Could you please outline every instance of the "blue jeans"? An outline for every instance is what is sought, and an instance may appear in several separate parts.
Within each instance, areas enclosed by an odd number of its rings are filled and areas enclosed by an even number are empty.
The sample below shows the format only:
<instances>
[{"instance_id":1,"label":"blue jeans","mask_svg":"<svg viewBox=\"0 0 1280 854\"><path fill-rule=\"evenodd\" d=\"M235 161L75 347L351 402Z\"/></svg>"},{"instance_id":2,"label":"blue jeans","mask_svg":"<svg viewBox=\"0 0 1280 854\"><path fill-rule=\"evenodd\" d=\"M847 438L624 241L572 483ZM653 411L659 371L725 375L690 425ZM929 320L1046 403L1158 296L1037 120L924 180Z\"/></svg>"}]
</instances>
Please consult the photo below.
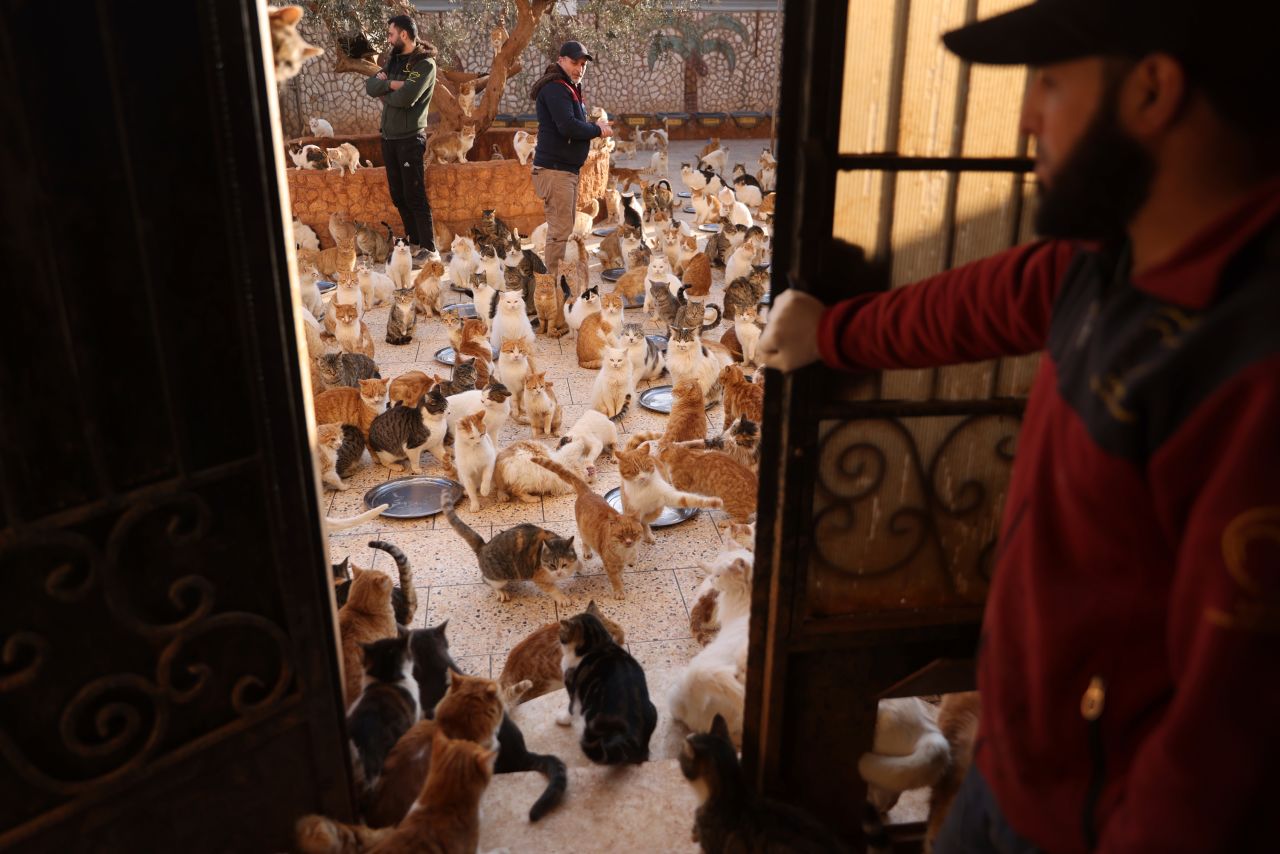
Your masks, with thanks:
<instances>
[{"instance_id":1,"label":"blue jeans","mask_svg":"<svg viewBox=\"0 0 1280 854\"><path fill-rule=\"evenodd\" d=\"M961 785L934 845L934 854L1036 854L1041 850L1020 837L1007 823L991 791L976 765L972 765Z\"/></svg>"}]
</instances>

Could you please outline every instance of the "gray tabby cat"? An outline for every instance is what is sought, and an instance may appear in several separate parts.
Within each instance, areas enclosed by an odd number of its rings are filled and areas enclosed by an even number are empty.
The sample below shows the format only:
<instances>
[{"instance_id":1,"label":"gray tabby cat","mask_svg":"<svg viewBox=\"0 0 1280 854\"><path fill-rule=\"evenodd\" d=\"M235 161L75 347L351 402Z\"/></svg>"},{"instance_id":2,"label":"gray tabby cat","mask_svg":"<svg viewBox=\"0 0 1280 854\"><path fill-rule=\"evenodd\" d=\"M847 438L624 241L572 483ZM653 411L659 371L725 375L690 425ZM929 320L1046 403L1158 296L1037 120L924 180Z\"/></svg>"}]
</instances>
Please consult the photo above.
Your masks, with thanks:
<instances>
[{"instance_id":1,"label":"gray tabby cat","mask_svg":"<svg viewBox=\"0 0 1280 854\"><path fill-rule=\"evenodd\" d=\"M433 437L431 430L424 421L427 415L439 415L447 409L447 402L439 384L420 400L416 407L406 407L399 403L376 416L370 426L368 445L384 466L391 467L398 459L408 459L410 470L416 473L420 471L419 460L422 450L434 438L441 442L441 437ZM442 419L438 429L445 430L445 425Z\"/></svg>"},{"instance_id":2,"label":"gray tabby cat","mask_svg":"<svg viewBox=\"0 0 1280 854\"><path fill-rule=\"evenodd\" d=\"M446 382L440 383L435 387L445 397L476 388L476 377L475 358L467 360L458 360L453 367L450 379Z\"/></svg>"},{"instance_id":3,"label":"gray tabby cat","mask_svg":"<svg viewBox=\"0 0 1280 854\"><path fill-rule=\"evenodd\" d=\"M632 355L632 365L633 379L637 381L660 376L665 367L665 351L645 334L642 323L625 323L620 335L623 348L630 354L634 354L643 345L643 358L639 359Z\"/></svg>"},{"instance_id":4,"label":"gray tabby cat","mask_svg":"<svg viewBox=\"0 0 1280 854\"><path fill-rule=\"evenodd\" d=\"M496 534L487 542L456 515L453 502L444 505L443 511L451 526L468 544L476 555L483 580L497 591L501 600L506 601L510 595L505 589L510 580L531 580L558 601L567 599L554 582L571 576L580 570L581 565L574 546L574 537L564 538L550 531L529 523L520 524Z\"/></svg>"},{"instance_id":5,"label":"gray tabby cat","mask_svg":"<svg viewBox=\"0 0 1280 854\"><path fill-rule=\"evenodd\" d=\"M336 454L335 470L340 478L345 479L351 476L359 464L364 453L366 443L363 434L358 427L348 424L342 425L343 441Z\"/></svg>"},{"instance_id":6,"label":"gray tabby cat","mask_svg":"<svg viewBox=\"0 0 1280 854\"><path fill-rule=\"evenodd\" d=\"M385 235L372 226L361 222L356 222L356 243L358 251L380 263L384 263L389 259L394 236L391 226L384 221L380 224L387 230Z\"/></svg>"},{"instance_id":7,"label":"gray tabby cat","mask_svg":"<svg viewBox=\"0 0 1280 854\"><path fill-rule=\"evenodd\" d=\"M393 302L386 329L386 339L387 343L399 345L411 343L416 326L417 314L417 292L415 287L395 289L393 293Z\"/></svg>"},{"instance_id":8,"label":"gray tabby cat","mask_svg":"<svg viewBox=\"0 0 1280 854\"><path fill-rule=\"evenodd\" d=\"M697 328L698 335L716 328L721 323L722 315L720 307L713 304L706 307L701 300L684 300L677 313L675 321L672 325L676 327L690 327ZM709 323L704 323L707 308L715 310L715 319Z\"/></svg>"},{"instance_id":9,"label":"gray tabby cat","mask_svg":"<svg viewBox=\"0 0 1280 854\"><path fill-rule=\"evenodd\" d=\"M736 279L727 285L724 294L724 319L730 321L734 320L738 312L757 305L763 296L769 282L769 270L754 270L747 276Z\"/></svg>"},{"instance_id":10,"label":"gray tabby cat","mask_svg":"<svg viewBox=\"0 0 1280 854\"><path fill-rule=\"evenodd\" d=\"M658 321L670 326L676 321L677 313L681 305L671 293L666 282L648 282ZM685 288L681 288L682 295Z\"/></svg>"},{"instance_id":11,"label":"gray tabby cat","mask_svg":"<svg viewBox=\"0 0 1280 854\"><path fill-rule=\"evenodd\" d=\"M358 388L360 379L381 379L378 367L372 359L362 354L340 352L323 354L315 358L315 362L318 374L326 388L349 387Z\"/></svg>"},{"instance_id":12,"label":"gray tabby cat","mask_svg":"<svg viewBox=\"0 0 1280 854\"><path fill-rule=\"evenodd\" d=\"M709 238L704 252L709 258L713 266L724 267L727 259L735 245L740 242L746 230L745 226L741 226L731 222L726 218L722 218L719 231Z\"/></svg>"}]
</instances>

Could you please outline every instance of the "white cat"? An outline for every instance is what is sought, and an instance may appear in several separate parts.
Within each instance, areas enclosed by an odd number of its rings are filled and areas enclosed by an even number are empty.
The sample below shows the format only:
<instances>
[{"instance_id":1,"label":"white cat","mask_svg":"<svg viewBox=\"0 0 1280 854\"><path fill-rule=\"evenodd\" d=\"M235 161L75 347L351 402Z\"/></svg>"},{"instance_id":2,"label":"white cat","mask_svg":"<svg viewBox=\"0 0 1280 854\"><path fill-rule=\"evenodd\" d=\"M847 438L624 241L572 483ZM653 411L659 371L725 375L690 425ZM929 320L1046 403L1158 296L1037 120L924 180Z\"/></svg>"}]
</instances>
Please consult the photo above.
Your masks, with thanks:
<instances>
[{"instance_id":1,"label":"white cat","mask_svg":"<svg viewBox=\"0 0 1280 854\"><path fill-rule=\"evenodd\" d=\"M528 165L536 148L536 135L530 134L526 131L522 130L518 130L514 135L513 142L517 157L521 165Z\"/></svg>"},{"instance_id":2,"label":"white cat","mask_svg":"<svg viewBox=\"0 0 1280 854\"><path fill-rule=\"evenodd\" d=\"M603 451L606 459L610 459L614 448L619 442L616 424L608 417L592 408L584 411L578 419L561 440L562 445L575 440L582 440L586 447L585 454L589 463L594 463Z\"/></svg>"},{"instance_id":3,"label":"white cat","mask_svg":"<svg viewBox=\"0 0 1280 854\"><path fill-rule=\"evenodd\" d=\"M734 320L734 330L742 351L744 364L757 365L756 356L759 341L763 331L762 327L757 323L757 316L754 308L747 308L736 313Z\"/></svg>"},{"instance_id":4,"label":"white cat","mask_svg":"<svg viewBox=\"0 0 1280 854\"><path fill-rule=\"evenodd\" d=\"M620 336L620 346L627 350L632 365L633 377L638 382L648 379L656 379L665 371L665 351L654 348L651 356L651 344L644 332L637 324L625 325Z\"/></svg>"},{"instance_id":5,"label":"white cat","mask_svg":"<svg viewBox=\"0 0 1280 854\"><path fill-rule=\"evenodd\" d=\"M705 188L707 183L707 179L705 175L698 170L694 169L686 162L681 165L681 180L691 193L696 192Z\"/></svg>"},{"instance_id":6,"label":"white cat","mask_svg":"<svg viewBox=\"0 0 1280 854\"><path fill-rule=\"evenodd\" d=\"M717 199L720 205L720 209L723 215L727 215L732 223L750 228L754 223L749 210L743 202L737 200L736 195L731 188L724 187L719 191Z\"/></svg>"},{"instance_id":7,"label":"white cat","mask_svg":"<svg viewBox=\"0 0 1280 854\"><path fill-rule=\"evenodd\" d=\"M602 365L594 382L591 395L591 408L612 419L620 417L625 413L635 392L635 385L632 375L630 358L625 350L614 347L605 347Z\"/></svg>"},{"instance_id":8,"label":"white cat","mask_svg":"<svg viewBox=\"0 0 1280 854\"><path fill-rule=\"evenodd\" d=\"M726 263L724 277L724 283L731 283L740 278L749 276L752 271L752 267L755 262L756 250L754 243L744 241L729 257Z\"/></svg>"},{"instance_id":9,"label":"white cat","mask_svg":"<svg viewBox=\"0 0 1280 854\"><path fill-rule=\"evenodd\" d=\"M665 149L661 149L654 152L650 159L648 170L651 173L658 179L667 179L669 166L667 153Z\"/></svg>"},{"instance_id":10,"label":"white cat","mask_svg":"<svg viewBox=\"0 0 1280 854\"><path fill-rule=\"evenodd\" d=\"M292 223L292 234L294 243L296 248L310 250L314 251L319 250L318 238L314 230L299 220L295 218Z\"/></svg>"},{"instance_id":11,"label":"white cat","mask_svg":"<svg viewBox=\"0 0 1280 854\"><path fill-rule=\"evenodd\" d=\"M484 425L485 413L479 412L456 423L455 439L455 461L458 477L470 501L470 510L477 513L481 510L480 496L490 496L496 458L495 445Z\"/></svg>"},{"instance_id":12,"label":"white cat","mask_svg":"<svg viewBox=\"0 0 1280 854\"><path fill-rule=\"evenodd\" d=\"M548 224L545 222L535 228L530 236L531 247L535 253L541 259L545 262L545 250L548 228Z\"/></svg>"},{"instance_id":13,"label":"white cat","mask_svg":"<svg viewBox=\"0 0 1280 854\"><path fill-rule=\"evenodd\" d=\"M330 122L322 118L317 117L309 119L309 125L313 136L331 138L335 136L334 130Z\"/></svg>"},{"instance_id":14,"label":"white cat","mask_svg":"<svg viewBox=\"0 0 1280 854\"><path fill-rule=\"evenodd\" d=\"M504 495L496 496L500 500L506 500L510 496L516 496L531 503L538 501L536 496L572 494L575 490L573 486L555 474L532 461L538 453L534 447L545 453L541 446L531 442L520 442L504 448L496 465L496 478L502 485ZM550 457L588 482L594 481L595 471L586 455L585 445L581 438L567 441L549 453Z\"/></svg>"},{"instance_id":15,"label":"white cat","mask_svg":"<svg viewBox=\"0 0 1280 854\"><path fill-rule=\"evenodd\" d=\"M723 172L725 169L728 152L726 148L721 147L700 157L700 162L707 167L718 173Z\"/></svg>"},{"instance_id":16,"label":"white cat","mask_svg":"<svg viewBox=\"0 0 1280 854\"><path fill-rule=\"evenodd\" d=\"M509 417L511 408L511 397L509 392L501 395L494 394L492 388L467 390L447 397L448 403L447 423L449 432L456 433L457 422L482 410L485 412L485 430L493 441L496 449L499 439L499 434Z\"/></svg>"},{"instance_id":17,"label":"white cat","mask_svg":"<svg viewBox=\"0 0 1280 854\"><path fill-rule=\"evenodd\" d=\"M862 755L858 763L859 773L868 784L868 799L882 814L891 809L903 791L931 786L944 774L950 758L950 745L937 727L936 714L928 704L917 697L880 700L878 704L875 733L872 750Z\"/></svg>"},{"instance_id":18,"label":"white cat","mask_svg":"<svg viewBox=\"0 0 1280 854\"><path fill-rule=\"evenodd\" d=\"M390 304L392 300L392 295L397 286L389 276L362 265L357 270L357 279L365 304L370 307Z\"/></svg>"},{"instance_id":19,"label":"white cat","mask_svg":"<svg viewBox=\"0 0 1280 854\"><path fill-rule=\"evenodd\" d=\"M647 544L656 542L647 518L654 518L666 507L693 507L715 509L723 508L723 501L718 497L701 495L676 489L664 478L660 466L651 471L640 470L634 477L621 479L623 513L641 522L644 529L644 540Z\"/></svg>"},{"instance_id":20,"label":"white cat","mask_svg":"<svg viewBox=\"0 0 1280 854\"><path fill-rule=\"evenodd\" d=\"M394 284L395 289L408 288L412 283L412 250L404 239L397 239L389 260L386 264L386 273Z\"/></svg>"},{"instance_id":21,"label":"white cat","mask_svg":"<svg viewBox=\"0 0 1280 854\"><path fill-rule=\"evenodd\" d=\"M493 347L500 348L502 343L509 340L524 340L531 351L535 345L534 332L526 311L526 306L522 293L516 290L502 292L497 295L497 306L491 323L490 340Z\"/></svg>"},{"instance_id":22,"label":"white cat","mask_svg":"<svg viewBox=\"0 0 1280 854\"><path fill-rule=\"evenodd\" d=\"M598 287L587 288L584 293L575 299L565 313L566 323L574 333L578 331L586 317L601 310L601 304L598 292Z\"/></svg>"},{"instance_id":23,"label":"white cat","mask_svg":"<svg viewBox=\"0 0 1280 854\"><path fill-rule=\"evenodd\" d=\"M296 152L288 152L296 168L305 170L310 169L317 170L322 168L320 163L327 162L323 151L320 147L313 144L309 144L302 147Z\"/></svg>"},{"instance_id":24,"label":"white cat","mask_svg":"<svg viewBox=\"0 0 1280 854\"><path fill-rule=\"evenodd\" d=\"M732 357L718 350L712 350L705 348L697 335L693 334L686 340L674 333L668 342L666 355L667 367L674 385L685 379L692 379L699 382L708 403L719 401L721 396L721 389L718 379L719 371L732 361Z\"/></svg>"},{"instance_id":25,"label":"white cat","mask_svg":"<svg viewBox=\"0 0 1280 854\"><path fill-rule=\"evenodd\" d=\"M735 185L735 190L738 200L745 204L749 209L754 209L759 208L763 201L763 194L760 187L745 182Z\"/></svg>"},{"instance_id":26,"label":"white cat","mask_svg":"<svg viewBox=\"0 0 1280 854\"><path fill-rule=\"evenodd\" d=\"M472 239L459 235L454 237L450 247L452 253L448 266L450 281L459 288L470 289L472 277L479 268L479 257Z\"/></svg>"},{"instance_id":27,"label":"white cat","mask_svg":"<svg viewBox=\"0 0 1280 854\"><path fill-rule=\"evenodd\" d=\"M300 300L314 319L322 319L327 311L317 284L318 274L313 265L309 265L305 268L299 268L298 275Z\"/></svg>"},{"instance_id":28,"label":"white cat","mask_svg":"<svg viewBox=\"0 0 1280 854\"><path fill-rule=\"evenodd\" d=\"M735 745L741 743L745 686L745 672L748 641L751 576L750 563L737 559L714 574L713 585L718 592L717 602L722 616L720 630L715 639L693 658L672 689L669 700L672 716L695 732L708 732L716 714L723 716Z\"/></svg>"},{"instance_id":29,"label":"white cat","mask_svg":"<svg viewBox=\"0 0 1280 854\"><path fill-rule=\"evenodd\" d=\"M527 354L521 348L503 348L500 352L496 367L498 379L512 392L514 403L513 410L518 423L528 423L528 419L524 417L524 407L523 402L525 382L531 368Z\"/></svg>"}]
</instances>

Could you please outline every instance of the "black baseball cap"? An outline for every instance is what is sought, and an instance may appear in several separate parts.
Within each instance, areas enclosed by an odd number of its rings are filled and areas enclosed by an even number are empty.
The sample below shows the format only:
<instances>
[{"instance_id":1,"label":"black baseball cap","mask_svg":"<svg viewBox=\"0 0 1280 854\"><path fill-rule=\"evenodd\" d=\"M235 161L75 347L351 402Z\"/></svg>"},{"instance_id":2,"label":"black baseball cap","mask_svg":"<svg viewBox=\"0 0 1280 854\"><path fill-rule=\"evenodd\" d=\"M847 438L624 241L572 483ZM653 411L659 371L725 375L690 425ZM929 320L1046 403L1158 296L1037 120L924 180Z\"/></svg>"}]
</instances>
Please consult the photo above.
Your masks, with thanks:
<instances>
[{"instance_id":1,"label":"black baseball cap","mask_svg":"<svg viewBox=\"0 0 1280 854\"><path fill-rule=\"evenodd\" d=\"M587 51L584 45L577 41L567 41L560 47L559 56L566 56L576 61L580 60L584 58L590 61L594 61L594 59Z\"/></svg>"}]
</instances>

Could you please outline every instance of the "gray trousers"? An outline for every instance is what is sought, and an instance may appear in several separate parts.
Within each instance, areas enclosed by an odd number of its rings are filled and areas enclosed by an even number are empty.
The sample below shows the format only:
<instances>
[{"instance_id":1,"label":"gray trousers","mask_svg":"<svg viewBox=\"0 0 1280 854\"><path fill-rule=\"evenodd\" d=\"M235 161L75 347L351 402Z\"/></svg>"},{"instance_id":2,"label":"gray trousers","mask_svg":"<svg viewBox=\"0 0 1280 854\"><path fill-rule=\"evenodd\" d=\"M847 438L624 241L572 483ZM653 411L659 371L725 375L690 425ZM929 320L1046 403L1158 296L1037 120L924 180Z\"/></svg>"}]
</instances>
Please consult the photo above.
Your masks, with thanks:
<instances>
[{"instance_id":1,"label":"gray trousers","mask_svg":"<svg viewBox=\"0 0 1280 854\"><path fill-rule=\"evenodd\" d=\"M577 193L579 180L579 174L533 166L532 171L532 182L536 193L543 203L548 227L544 262L558 287L559 279L559 268L564 256L567 242L573 231L575 221Z\"/></svg>"}]
</instances>

